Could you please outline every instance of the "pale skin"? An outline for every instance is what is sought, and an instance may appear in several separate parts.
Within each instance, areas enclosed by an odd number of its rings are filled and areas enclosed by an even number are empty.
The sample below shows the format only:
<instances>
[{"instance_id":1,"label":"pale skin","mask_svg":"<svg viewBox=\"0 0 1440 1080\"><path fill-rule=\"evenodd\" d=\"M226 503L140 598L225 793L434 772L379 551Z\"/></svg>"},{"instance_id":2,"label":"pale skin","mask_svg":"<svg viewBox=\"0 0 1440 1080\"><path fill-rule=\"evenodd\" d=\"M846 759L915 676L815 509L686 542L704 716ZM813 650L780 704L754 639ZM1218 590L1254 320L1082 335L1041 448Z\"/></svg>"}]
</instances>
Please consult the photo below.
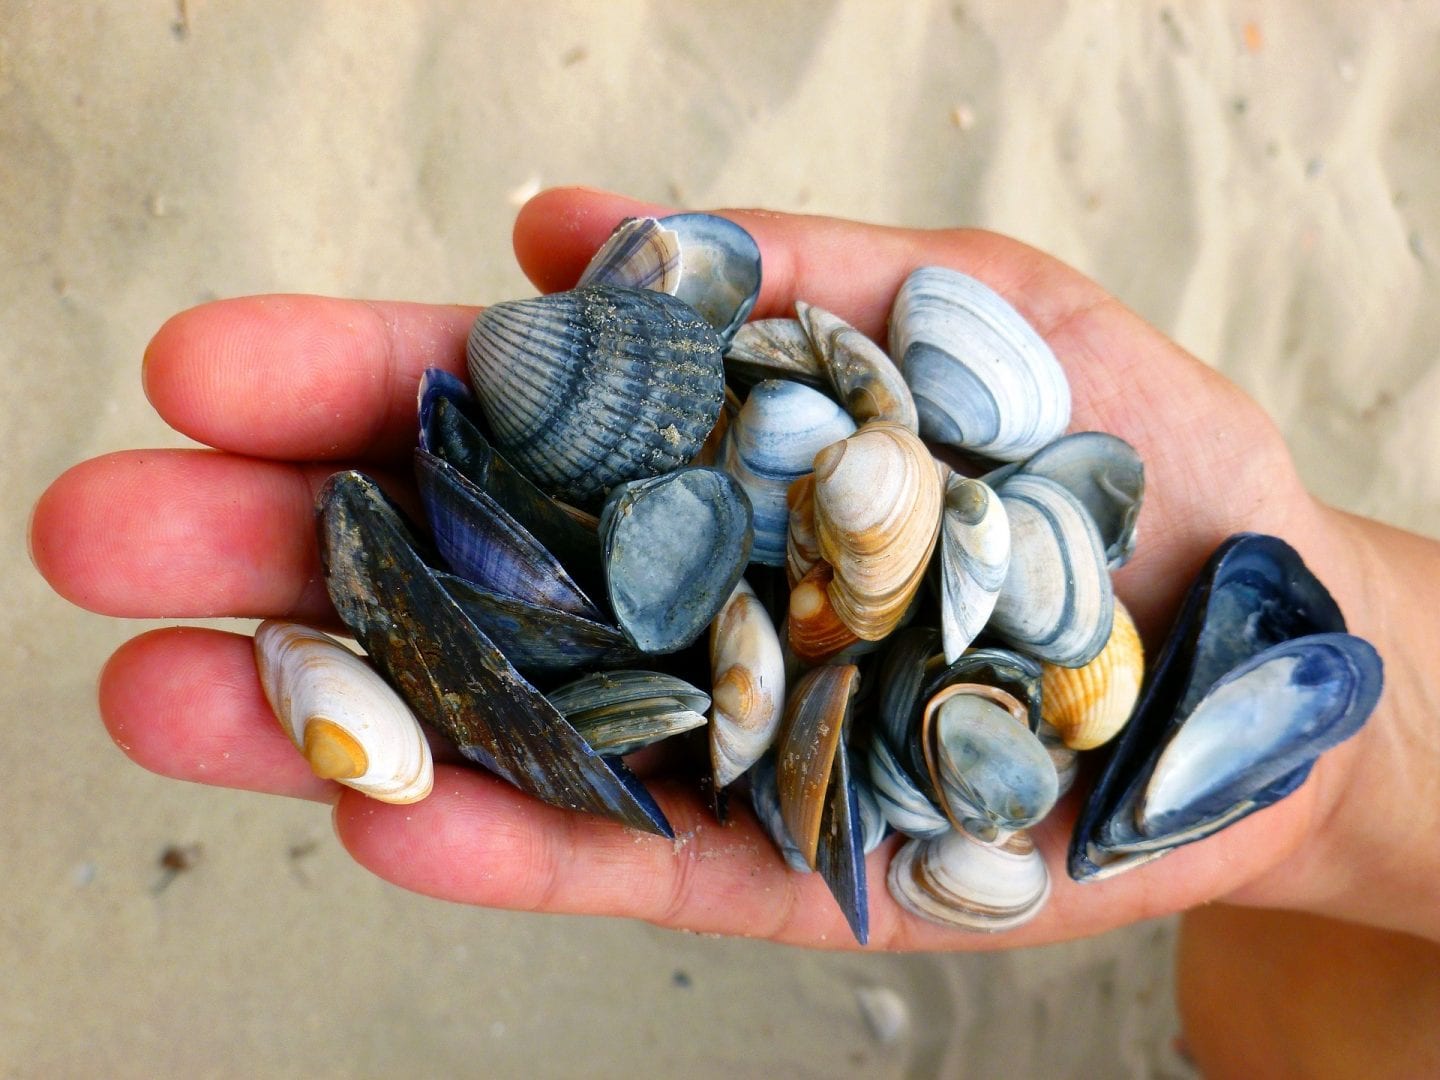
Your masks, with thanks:
<instances>
[{"instance_id":1,"label":"pale skin","mask_svg":"<svg viewBox=\"0 0 1440 1080\"><path fill-rule=\"evenodd\" d=\"M1011 300L1051 343L1067 372L1075 401L1071 430L1110 430L1136 445L1147 466L1139 551L1116 585L1150 648L1162 639L1186 585L1222 538L1239 530L1271 531L1292 543L1336 596L1354 631L1375 643L1386 663L1386 694L1365 731L1320 760L1309 782L1288 799L1203 842L1112 881L1079 886L1063 874L1063 850L1077 810L1072 800L1035 831L1056 883L1048 907L1028 926L997 936L964 935L907 916L880 887L871 890L871 949L990 949L1073 939L1214 901L1307 912L1440 942L1440 749L1434 733L1440 693L1430 667L1440 650L1440 544L1323 506L1303 489L1279 433L1255 403L1074 270L1023 244L978 230L911 231L745 210L728 214L754 234L764 254L765 284L753 318L789 315L797 298L821 305L883 343L887 310L904 275L919 265L946 265L977 276ZM60 594L91 610L120 617L284 617L334 627L315 552L311 497L330 471L360 466L403 492L413 438L415 382L429 365L463 373L463 343L476 308L276 296L214 302L173 317L145 352L144 388L163 419L214 451L125 451L75 465L44 494L33 517L32 547L38 567ZM385 879L425 894L491 907L629 916L666 926L832 948L853 943L821 880L789 873L746 811L721 828L689 787L657 779L651 786L684 843L674 844L540 804L488 775L450 763L438 767L434 796L416 806L388 807L312 775L271 716L257 681L249 637L190 627L145 633L120 648L100 678L100 711L114 739L136 762L167 776L332 803L338 838L357 861ZM620 217L665 209L586 190L547 191L522 209L513 236L521 266L542 291L567 288ZM869 874L880 881L896 839L869 858Z\"/></svg>"}]
</instances>

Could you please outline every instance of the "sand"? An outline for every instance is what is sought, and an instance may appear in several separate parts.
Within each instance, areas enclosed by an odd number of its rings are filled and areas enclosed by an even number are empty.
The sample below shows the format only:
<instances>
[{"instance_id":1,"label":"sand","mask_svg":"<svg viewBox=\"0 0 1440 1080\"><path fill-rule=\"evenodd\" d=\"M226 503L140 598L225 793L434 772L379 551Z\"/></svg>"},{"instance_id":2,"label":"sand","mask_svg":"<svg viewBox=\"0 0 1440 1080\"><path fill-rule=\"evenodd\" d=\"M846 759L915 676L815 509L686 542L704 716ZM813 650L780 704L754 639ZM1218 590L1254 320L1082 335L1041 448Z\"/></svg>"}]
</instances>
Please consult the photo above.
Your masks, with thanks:
<instances>
[{"instance_id":1,"label":"sand","mask_svg":"<svg viewBox=\"0 0 1440 1080\"><path fill-rule=\"evenodd\" d=\"M3 417L5 606L0 741L10 771L0 843L0 1076L758 1075L1185 1076L1175 1049L1167 921L1044 951L978 956L833 956L676 934L628 923L468 910L404 894L351 866L332 838L324 808L162 781L128 764L97 721L95 674L110 650L146 625L90 616L52 595L22 555L28 505L67 464L115 448L183 443L149 411L136 378L144 342L169 313L216 296L275 291L479 302L529 294L507 243L516 202L543 185L576 181L694 207L750 204L911 225L977 224L1011 233L1075 264L1257 397L1277 420L1313 489L1334 504L1440 535L1440 360L1440 171L1434 119L1440 115L1440 5L1415 3L1268 5L917 3L405 5L24 4L0 3L0 353L12 385ZM859 1002L896 1003L909 1021L887 1042L870 1032Z\"/></svg>"}]
</instances>

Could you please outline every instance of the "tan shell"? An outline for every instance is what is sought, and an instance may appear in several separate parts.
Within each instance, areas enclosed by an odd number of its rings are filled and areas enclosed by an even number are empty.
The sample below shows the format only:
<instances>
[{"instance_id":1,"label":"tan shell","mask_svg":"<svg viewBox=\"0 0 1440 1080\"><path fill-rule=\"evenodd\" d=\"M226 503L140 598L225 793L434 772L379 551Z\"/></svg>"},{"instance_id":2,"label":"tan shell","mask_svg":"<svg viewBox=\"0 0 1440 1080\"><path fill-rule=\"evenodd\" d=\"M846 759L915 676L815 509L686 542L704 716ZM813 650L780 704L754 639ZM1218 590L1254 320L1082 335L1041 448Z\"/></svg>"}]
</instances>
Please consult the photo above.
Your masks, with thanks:
<instances>
[{"instance_id":1,"label":"tan shell","mask_svg":"<svg viewBox=\"0 0 1440 1080\"><path fill-rule=\"evenodd\" d=\"M317 776L338 781L379 800L394 803L412 803L429 795L433 784L432 756L420 725L401 697L361 658L323 633L297 624L268 620L256 630L254 647L261 686L281 726L304 755Z\"/></svg>"},{"instance_id":2,"label":"tan shell","mask_svg":"<svg viewBox=\"0 0 1440 1080\"><path fill-rule=\"evenodd\" d=\"M820 451L815 458L815 528L822 556L835 570L828 592L838 617L862 640L882 640L897 627L920 584L940 533L943 493L941 474L925 445L904 426L888 421L873 421L851 436Z\"/></svg>"},{"instance_id":3,"label":"tan shell","mask_svg":"<svg viewBox=\"0 0 1440 1080\"><path fill-rule=\"evenodd\" d=\"M837 751L844 734L844 724L859 683L858 669L852 665L834 665L815 668L800 679L789 696L776 755L776 781L784 824L807 864L814 869L826 796Z\"/></svg>"},{"instance_id":4,"label":"tan shell","mask_svg":"<svg viewBox=\"0 0 1440 1080\"><path fill-rule=\"evenodd\" d=\"M814 474L808 473L791 483L786 499L788 512L786 563L788 585L792 590L821 559L814 523Z\"/></svg>"},{"instance_id":5,"label":"tan shell","mask_svg":"<svg viewBox=\"0 0 1440 1080\"><path fill-rule=\"evenodd\" d=\"M1058 731L1066 746L1076 750L1092 749L1109 741L1125 726L1136 704L1143 679L1144 667L1143 647L1131 617L1120 602L1116 599L1111 634L1100 654L1088 664L1078 668L1065 668L1047 663L1043 665L1042 696L1042 717Z\"/></svg>"},{"instance_id":6,"label":"tan shell","mask_svg":"<svg viewBox=\"0 0 1440 1080\"><path fill-rule=\"evenodd\" d=\"M792 590L790 595L787 624L787 636L790 647L796 658L807 664L821 663L857 642L859 638L839 617L832 603L833 568L822 560L816 564Z\"/></svg>"},{"instance_id":7,"label":"tan shell","mask_svg":"<svg viewBox=\"0 0 1440 1080\"><path fill-rule=\"evenodd\" d=\"M785 700L784 662L779 639L770 617L747 582L742 578L710 628L710 655L713 678L710 735L711 755L716 787L726 787L748 769L770 747L778 731Z\"/></svg>"},{"instance_id":8,"label":"tan shell","mask_svg":"<svg viewBox=\"0 0 1440 1080\"><path fill-rule=\"evenodd\" d=\"M909 388L899 370L880 347L851 325L824 309L799 301L796 310L815 354L824 366L838 398L859 425L874 420L893 421L916 433L919 429L917 411Z\"/></svg>"}]
</instances>

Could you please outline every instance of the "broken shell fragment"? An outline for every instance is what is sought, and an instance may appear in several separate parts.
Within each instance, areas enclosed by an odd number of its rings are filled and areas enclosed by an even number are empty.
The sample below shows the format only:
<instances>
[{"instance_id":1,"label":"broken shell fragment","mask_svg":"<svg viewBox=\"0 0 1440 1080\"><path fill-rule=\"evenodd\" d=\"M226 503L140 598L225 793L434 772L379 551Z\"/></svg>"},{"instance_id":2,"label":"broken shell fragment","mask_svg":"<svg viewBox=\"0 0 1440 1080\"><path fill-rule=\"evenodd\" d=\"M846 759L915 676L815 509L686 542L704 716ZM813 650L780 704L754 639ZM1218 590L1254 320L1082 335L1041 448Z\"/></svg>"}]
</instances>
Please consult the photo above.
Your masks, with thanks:
<instances>
[{"instance_id":1,"label":"broken shell fragment","mask_svg":"<svg viewBox=\"0 0 1440 1080\"><path fill-rule=\"evenodd\" d=\"M267 619L255 632L254 649L261 686L279 722L319 777L335 780L384 802L413 803L429 795L433 784L433 766L429 746L417 719L401 697L365 661L328 635L297 624Z\"/></svg>"},{"instance_id":2,"label":"broken shell fragment","mask_svg":"<svg viewBox=\"0 0 1440 1080\"><path fill-rule=\"evenodd\" d=\"M731 342L724 359L727 376L738 385L747 386L763 381L776 379L798 382L827 393L831 385L829 377L811 345L809 337L801 323L795 319L776 318L753 321L741 326Z\"/></svg>"}]
</instances>

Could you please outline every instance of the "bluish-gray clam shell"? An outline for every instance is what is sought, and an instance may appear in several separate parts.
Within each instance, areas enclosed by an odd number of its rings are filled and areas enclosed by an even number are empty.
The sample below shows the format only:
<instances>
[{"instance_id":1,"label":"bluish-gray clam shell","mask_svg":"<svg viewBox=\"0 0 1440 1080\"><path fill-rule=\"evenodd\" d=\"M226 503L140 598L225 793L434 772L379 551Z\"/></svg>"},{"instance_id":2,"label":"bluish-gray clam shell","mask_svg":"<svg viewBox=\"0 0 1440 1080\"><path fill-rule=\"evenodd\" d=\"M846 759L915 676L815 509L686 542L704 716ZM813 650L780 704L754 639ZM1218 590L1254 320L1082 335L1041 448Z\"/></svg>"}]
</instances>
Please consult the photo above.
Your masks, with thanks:
<instances>
[{"instance_id":1,"label":"bluish-gray clam shell","mask_svg":"<svg viewBox=\"0 0 1440 1080\"><path fill-rule=\"evenodd\" d=\"M1049 755L1056 772L1058 780L1057 799L1065 796L1073 785L1078 773L1079 752L1065 744L1058 730L1048 723L1043 721L1036 733Z\"/></svg>"},{"instance_id":2,"label":"bluish-gray clam shell","mask_svg":"<svg viewBox=\"0 0 1440 1080\"><path fill-rule=\"evenodd\" d=\"M607 286L588 286L568 292L494 305L480 314L470 334L467 351L469 374L500 452L543 490L577 506L592 507L616 484L667 472L690 462L715 424L723 402L723 346L713 329L687 304L663 293Z\"/></svg>"},{"instance_id":3,"label":"bluish-gray clam shell","mask_svg":"<svg viewBox=\"0 0 1440 1080\"><path fill-rule=\"evenodd\" d=\"M1047 815L1058 797L1058 779L1054 765L1039 738L994 701L969 693L955 693L938 706L931 721L929 751L941 798L945 801L949 816L977 838L990 843L1010 832L1031 827Z\"/></svg>"},{"instance_id":4,"label":"bluish-gray clam shell","mask_svg":"<svg viewBox=\"0 0 1440 1080\"><path fill-rule=\"evenodd\" d=\"M418 448L414 454L417 482L438 553L454 573L488 591L526 602L533 606L550 606L594 622L605 618L555 558L484 491L472 484L454 466Z\"/></svg>"},{"instance_id":5,"label":"bluish-gray clam shell","mask_svg":"<svg viewBox=\"0 0 1440 1080\"><path fill-rule=\"evenodd\" d=\"M935 673L934 659L940 651L941 633L932 627L912 626L896 633L889 641L877 677L879 692L877 707L879 729L893 749L909 745L913 727L918 718L922 687Z\"/></svg>"},{"instance_id":6,"label":"bluish-gray clam shell","mask_svg":"<svg viewBox=\"0 0 1440 1080\"><path fill-rule=\"evenodd\" d=\"M1138 453L1124 440L1105 432L1080 432L1062 437L1039 451L1020 466L1022 472L1046 477L1062 485L1080 500L1096 524L1110 569L1121 567L1134 552L1136 526L1144 494L1144 468Z\"/></svg>"},{"instance_id":7,"label":"bluish-gray clam shell","mask_svg":"<svg viewBox=\"0 0 1440 1080\"><path fill-rule=\"evenodd\" d=\"M946 660L953 663L966 650L988 623L1005 580L1010 558L1010 528L1003 502L988 485L953 473L947 482L940 545L942 635Z\"/></svg>"},{"instance_id":8,"label":"bluish-gray clam shell","mask_svg":"<svg viewBox=\"0 0 1440 1080\"><path fill-rule=\"evenodd\" d=\"M868 854L878 848L888 833L888 825L865 768L854 768L852 756L850 774L855 789L863 846L863 854Z\"/></svg>"},{"instance_id":9,"label":"bluish-gray clam shell","mask_svg":"<svg viewBox=\"0 0 1440 1080\"><path fill-rule=\"evenodd\" d=\"M940 835L952 829L951 823L933 803L898 760L887 739L877 731L869 746L867 761L872 790L885 820L898 832L911 837L926 838Z\"/></svg>"},{"instance_id":10,"label":"bluish-gray clam shell","mask_svg":"<svg viewBox=\"0 0 1440 1080\"><path fill-rule=\"evenodd\" d=\"M705 724L710 696L683 680L667 674L641 670L624 670L591 674L552 690L546 696L597 752L622 756Z\"/></svg>"},{"instance_id":11,"label":"bluish-gray clam shell","mask_svg":"<svg viewBox=\"0 0 1440 1080\"><path fill-rule=\"evenodd\" d=\"M754 511L754 540L750 557L754 562L774 566L784 565L788 514L786 494L792 481L813 470L813 459L819 451L855 432L855 424L840 406L825 395L799 383L769 379L755 386L728 430L721 458L723 467L744 487Z\"/></svg>"},{"instance_id":12,"label":"bluish-gray clam shell","mask_svg":"<svg viewBox=\"0 0 1440 1080\"><path fill-rule=\"evenodd\" d=\"M610 605L623 632L641 651L654 654L677 651L697 639L724 606L750 557L752 519L749 499L738 483L721 470L695 467L617 486L606 502L599 524Z\"/></svg>"},{"instance_id":13,"label":"bluish-gray clam shell","mask_svg":"<svg viewBox=\"0 0 1440 1080\"><path fill-rule=\"evenodd\" d=\"M750 322L741 326L730 343L724 358L727 377L738 385L747 387L770 378L799 382L823 392L829 392L831 385L830 377L814 351L804 326L797 319L773 318Z\"/></svg>"},{"instance_id":14,"label":"bluish-gray clam shell","mask_svg":"<svg viewBox=\"0 0 1440 1080\"><path fill-rule=\"evenodd\" d=\"M996 932L1023 925L1040 912L1049 896L1050 882L1045 863L1026 833L1017 831L1000 844L984 844L962 831L954 830L931 840L913 839L902 846L891 861L888 876L889 891L896 901L909 912L934 923L982 932Z\"/></svg>"},{"instance_id":15,"label":"bluish-gray clam shell","mask_svg":"<svg viewBox=\"0 0 1440 1080\"><path fill-rule=\"evenodd\" d=\"M749 783L750 800L757 818L792 871L799 873L810 873L812 869L785 827L776 784L776 772L773 754L765 754L745 773Z\"/></svg>"},{"instance_id":16,"label":"bluish-gray clam shell","mask_svg":"<svg viewBox=\"0 0 1440 1080\"><path fill-rule=\"evenodd\" d=\"M375 483L358 472L332 475L317 495L320 555L329 595L339 615L376 665L420 718L448 736L463 755L548 803L601 815L631 827L672 837L674 831L641 783L617 760L597 754L562 716L515 669L457 605L416 551L414 534Z\"/></svg>"},{"instance_id":17,"label":"bluish-gray clam shell","mask_svg":"<svg viewBox=\"0 0 1440 1080\"><path fill-rule=\"evenodd\" d=\"M659 224L675 232L680 240L682 272L676 296L690 305L715 329L726 342L730 341L749 315L758 297L762 275L761 253L752 236L740 226L720 216L701 213L683 213L660 218Z\"/></svg>"},{"instance_id":18,"label":"bluish-gray clam shell","mask_svg":"<svg viewBox=\"0 0 1440 1080\"><path fill-rule=\"evenodd\" d=\"M679 235L653 218L631 218L622 220L579 277L577 286L593 285L609 285L648 289L674 295L679 287L681 275L681 245Z\"/></svg>"},{"instance_id":19,"label":"bluish-gray clam shell","mask_svg":"<svg viewBox=\"0 0 1440 1080\"><path fill-rule=\"evenodd\" d=\"M1201 839L1283 798L1304 783L1318 755L1359 731L1377 703L1383 680L1381 660L1368 642L1349 634L1334 601L1292 548L1274 537L1239 533L1220 546L1193 585L1131 721L1121 735L1098 784L1083 809L1070 847L1069 872L1077 881L1100 879L1144 863L1179 845Z\"/></svg>"},{"instance_id":20,"label":"bluish-gray clam shell","mask_svg":"<svg viewBox=\"0 0 1440 1080\"><path fill-rule=\"evenodd\" d=\"M913 272L899 290L891 316L890 351L910 387L919 416L922 437L1005 461L1019 461L1031 455L1063 433L1070 418L1070 393L1064 373L1049 346L1008 302L978 280L948 269L927 266Z\"/></svg>"},{"instance_id":21,"label":"bluish-gray clam shell","mask_svg":"<svg viewBox=\"0 0 1440 1080\"><path fill-rule=\"evenodd\" d=\"M1009 567L988 628L1012 645L1046 661L1065 667L1079 667L1095 658L1109 639L1114 613L1114 597L1103 548L1093 519L1075 496L1054 481L1020 471L1010 477L997 489L1010 522L1011 551Z\"/></svg>"}]
</instances>

